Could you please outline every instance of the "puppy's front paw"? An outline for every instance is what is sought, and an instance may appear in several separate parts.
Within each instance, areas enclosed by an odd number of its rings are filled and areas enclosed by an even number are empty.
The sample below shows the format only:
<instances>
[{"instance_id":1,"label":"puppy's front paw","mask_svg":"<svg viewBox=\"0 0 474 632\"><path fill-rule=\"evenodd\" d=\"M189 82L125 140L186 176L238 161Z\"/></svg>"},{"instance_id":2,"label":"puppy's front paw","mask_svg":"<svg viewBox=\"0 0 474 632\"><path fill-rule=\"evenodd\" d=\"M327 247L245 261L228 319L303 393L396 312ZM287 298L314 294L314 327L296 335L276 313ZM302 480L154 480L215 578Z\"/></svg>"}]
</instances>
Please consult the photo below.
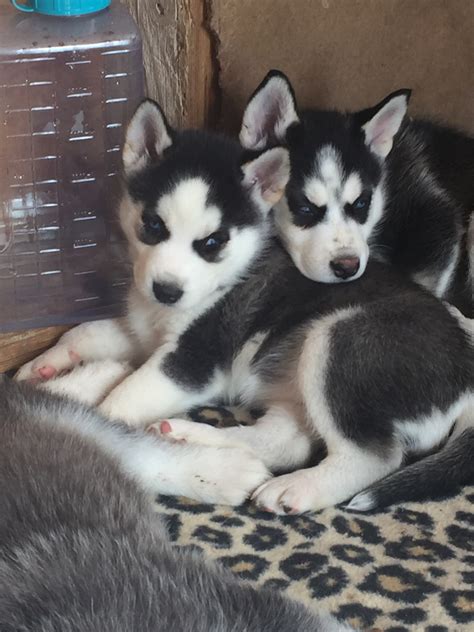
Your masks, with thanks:
<instances>
[{"instance_id":1,"label":"puppy's front paw","mask_svg":"<svg viewBox=\"0 0 474 632\"><path fill-rule=\"evenodd\" d=\"M300 470L290 474L280 476L266 482L257 489L252 496L252 500L260 507L265 510L281 515L288 514L298 514L323 508L331 505L332 503L317 494L317 488L314 475L308 473L304 470Z\"/></svg>"}]
</instances>

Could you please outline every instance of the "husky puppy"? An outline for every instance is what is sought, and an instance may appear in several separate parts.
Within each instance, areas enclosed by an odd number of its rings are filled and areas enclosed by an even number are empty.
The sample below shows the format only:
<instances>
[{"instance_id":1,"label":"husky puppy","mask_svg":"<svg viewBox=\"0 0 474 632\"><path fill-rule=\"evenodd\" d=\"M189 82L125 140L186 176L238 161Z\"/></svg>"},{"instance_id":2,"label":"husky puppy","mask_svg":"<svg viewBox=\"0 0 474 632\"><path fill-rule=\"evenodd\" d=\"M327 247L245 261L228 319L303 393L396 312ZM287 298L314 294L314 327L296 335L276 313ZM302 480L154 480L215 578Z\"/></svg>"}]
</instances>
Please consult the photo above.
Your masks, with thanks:
<instances>
[{"instance_id":1,"label":"husky puppy","mask_svg":"<svg viewBox=\"0 0 474 632\"><path fill-rule=\"evenodd\" d=\"M128 238L134 273L127 320L82 325L65 335L58 345L20 371L19 379L50 376L82 359L86 361L108 357L118 360L140 358L142 363L102 401L101 412L134 425L149 426L166 439L200 444L204 447L251 450L274 473L306 466L315 439L322 437L329 453L320 465L266 481L265 470L254 494L257 503L277 513L315 510L342 502L399 467L406 453L432 450L449 435L455 420L472 405L474 393L474 351L469 329L435 297L387 265L370 261L365 274L349 285L316 283L301 275L282 246L270 238L269 211L281 196L289 178L288 152L282 148L272 148L246 163L240 145L215 135L171 129L157 105L148 101L140 107L129 125L124 152L126 188L121 209L121 223ZM267 410L255 426L221 430L177 419L159 420L217 399L260 405ZM446 485L457 485L464 474L446 473ZM222 463L209 460L209 469L218 477ZM222 487L233 482L223 476Z\"/></svg>"},{"instance_id":2,"label":"husky puppy","mask_svg":"<svg viewBox=\"0 0 474 632\"><path fill-rule=\"evenodd\" d=\"M170 446L160 449L158 440L143 433L112 424L90 409L0 377L0 462L1 484L0 541L0 629L4 632L103 631L126 632L137 630L144 632L236 632L287 631L341 632L352 629L327 615L314 615L275 592L255 589L250 585L238 582L232 574L192 553L171 546L164 528L153 509L149 492L155 490L150 481L160 468L173 476Z\"/></svg>"},{"instance_id":3,"label":"husky puppy","mask_svg":"<svg viewBox=\"0 0 474 632\"><path fill-rule=\"evenodd\" d=\"M314 280L331 283L355 280L363 274L370 256L391 263L434 294L456 305L466 316L474 316L474 269L469 271L467 232L474 209L474 140L456 131L427 122L409 119L405 116L411 91L402 90L392 93L375 106L356 113L311 110L298 112L293 89L285 75L271 70L251 97L244 115L240 138L244 147L254 151L284 143L291 153L292 175L285 198L276 208L276 219L288 250L302 273Z\"/></svg>"}]
</instances>

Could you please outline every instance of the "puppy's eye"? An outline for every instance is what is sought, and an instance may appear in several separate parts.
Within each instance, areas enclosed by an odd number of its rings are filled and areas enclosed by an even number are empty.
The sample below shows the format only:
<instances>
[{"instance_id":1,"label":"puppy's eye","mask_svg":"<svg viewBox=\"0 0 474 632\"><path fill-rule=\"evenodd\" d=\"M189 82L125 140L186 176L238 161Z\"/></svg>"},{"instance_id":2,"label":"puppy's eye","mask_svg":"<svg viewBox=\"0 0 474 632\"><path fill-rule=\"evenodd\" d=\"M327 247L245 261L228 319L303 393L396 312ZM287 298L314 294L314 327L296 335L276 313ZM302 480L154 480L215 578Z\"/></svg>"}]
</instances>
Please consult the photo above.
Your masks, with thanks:
<instances>
[{"instance_id":1,"label":"puppy's eye","mask_svg":"<svg viewBox=\"0 0 474 632\"><path fill-rule=\"evenodd\" d=\"M159 230L161 227L162 222L158 219L160 218L152 218L148 223L148 227L154 230Z\"/></svg>"},{"instance_id":2,"label":"puppy's eye","mask_svg":"<svg viewBox=\"0 0 474 632\"><path fill-rule=\"evenodd\" d=\"M356 210L365 210L368 206L368 201L366 198L358 197L352 205L355 211Z\"/></svg>"},{"instance_id":3,"label":"puppy's eye","mask_svg":"<svg viewBox=\"0 0 474 632\"><path fill-rule=\"evenodd\" d=\"M228 231L219 231L210 235L203 240L202 248L207 252L214 252L221 249L229 240L229 235Z\"/></svg>"},{"instance_id":4,"label":"puppy's eye","mask_svg":"<svg viewBox=\"0 0 474 632\"><path fill-rule=\"evenodd\" d=\"M362 222L366 220L369 210L371 202L372 195L370 191L365 191L351 204L346 204L345 209L346 213L357 221Z\"/></svg>"},{"instance_id":5,"label":"puppy's eye","mask_svg":"<svg viewBox=\"0 0 474 632\"><path fill-rule=\"evenodd\" d=\"M308 228L313 226L319 222L324 218L326 211L326 206L318 206L306 200L298 203L289 204L293 214L293 221L295 225L305 228Z\"/></svg>"},{"instance_id":6,"label":"puppy's eye","mask_svg":"<svg viewBox=\"0 0 474 632\"><path fill-rule=\"evenodd\" d=\"M217 249L221 247L223 242L222 241L219 236L215 235L217 236L211 236L207 239L203 245L203 248L208 251L212 251Z\"/></svg>"},{"instance_id":7,"label":"puppy's eye","mask_svg":"<svg viewBox=\"0 0 474 632\"><path fill-rule=\"evenodd\" d=\"M314 214L314 209L307 205L303 205L298 207L297 212L301 214L302 215L310 215Z\"/></svg>"},{"instance_id":8,"label":"puppy's eye","mask_svg":"<svg viewBox=\"0 0 474 632\"><path fill-rule=\"evenodd\" d=\"M142 219L143 224L140 233L140 239L145 243L151 245L155 245L169 237L169 233L165 224L161 218L154 213L144 213Z\"/></svg>"},{"instance_id":9,"label":"puppy's eye","mask_svg":"<svg viewBox=\"0 0 474 632\"><path fill-rule=\"evenodd\" d=\"M193 246L198 254L207 260L214 260L217 255L229 240L229 232L226 230L221 230L213 233L204 239L195 241Z\"/></svg>"},{"instance_id":10,"label":"puppy's eye","mask_svg":"<svg viewBox=\"0 0 474 632\"><path fill-rule=\"evenodd\" d=\"M159 231L163 229L164 228L164 224L160 217L158 216L154 216L146 218L145 222L145 226L149 229L155 231Z\"/></svg>"}]
</instances>

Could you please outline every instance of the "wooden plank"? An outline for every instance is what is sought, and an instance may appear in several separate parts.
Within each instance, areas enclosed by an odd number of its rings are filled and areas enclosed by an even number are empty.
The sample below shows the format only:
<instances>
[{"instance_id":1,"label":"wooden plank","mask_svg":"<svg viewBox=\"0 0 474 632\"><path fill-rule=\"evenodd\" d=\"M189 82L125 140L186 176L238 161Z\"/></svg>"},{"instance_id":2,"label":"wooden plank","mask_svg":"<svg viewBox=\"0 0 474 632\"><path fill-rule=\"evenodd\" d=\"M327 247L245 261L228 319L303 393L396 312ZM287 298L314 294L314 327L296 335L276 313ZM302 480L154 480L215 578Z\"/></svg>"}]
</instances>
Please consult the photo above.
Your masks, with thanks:
<instances>
[{"instance_id":1,"label":"wooden plank","mask_svg":"<svg viewBox=\"0 0 474 632\"><path fill-rule=\"evenodd\" d=\"M15 369L38 355L57 341L62 334L70 328L66 326L56 326L54 327L43 328L5 334L0 334L0 372L4 372L11 369Z\"/></svg>"},{"instance_id":2,"label":"wooden plank","mask_svg":"<svg viewBox=\"0 0 474 632\"><path fill-rule=\"evenodd\" d=\"M185 32L183 38L186 43L185 54L186 59L182 60L186 70L184 78L185 95L184 106L184 121L187 126L194 127L208 127L214 125L218 117L219 100L218 95L218 79L219 69L215 52L216 44L210 25L210 13L211 3L205 0L187 0L184 4L184 19L182 23Z\"/></svg>"},{"instance_id":3,"label":"wooden plank","mask_svg":"<svg viewBox=\"0 0 474 632\"><path fill-rule=\"evenodd\" d=\"M148 95L159 102L171 124L178 126L182 125L184 120L184 107L183 70L179 65L184 62L179 50L182 48L180 19L183 15L183 0L164 0L158 2L147 0L122 0L129 8L139 28L142 37L145 74Z\"/></svg>"},{"instance_id":4,"label":"wooden plank","mask_svg":"<svg viewBox=\"0 0 474 632\"><path fill-rule=\"evenodd\" d=\"M213 122L216 118L215 112L217 81L215 58L213 54L213 41L208 25L207 0L164 0L158 2L147 0L122 0L129 8L138 25L142 37L147 94L159 102L171 125L199 127Z\"/></svg>"}]
</instances>

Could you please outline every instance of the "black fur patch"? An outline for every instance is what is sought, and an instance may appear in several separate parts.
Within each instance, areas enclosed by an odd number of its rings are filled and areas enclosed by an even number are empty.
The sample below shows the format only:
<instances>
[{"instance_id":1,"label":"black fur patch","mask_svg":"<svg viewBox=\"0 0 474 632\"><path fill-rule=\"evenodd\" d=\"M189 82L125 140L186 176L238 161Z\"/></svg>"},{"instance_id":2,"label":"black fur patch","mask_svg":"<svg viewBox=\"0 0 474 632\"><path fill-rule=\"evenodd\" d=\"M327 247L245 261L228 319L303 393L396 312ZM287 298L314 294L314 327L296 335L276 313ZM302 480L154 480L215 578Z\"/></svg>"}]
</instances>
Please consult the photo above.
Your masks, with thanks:
<instances>
[{"instance_id":1,"label":"black fur patch","mask_svg":"<svg viewBox=\"0 0 474 632\"><path fill-rule=\"evenodd\" d=\"M200 131L188 131L176 133L173 144L164 151L162 160L152 164L129 177L126 183L129 193L134 200L143 202L148 215L154 211L160 198L174 189L180 181L192 178L201 178L209 185L208 204L215 204L222 210L223 216L222 228L255 224L256 216L245 190L241 185L242 175L240 165L243 158L242 150L238 144L223 136L213 135Z\"/></svg>"},{"instance_id":2,"label":"black fur patch","mask_svg":"<svg viewBox=\"0 0 474 632\"><path fill-rule=\"evenodd\" d=\"M292 168L292 182L301 184L303 180L312 175L318 176L318 166L315 159L322 148L328 146L336 149L344 178L355 172L359 174L364 188L371 189L379 183L382 173L382 169L379 161L366 145L363 131L355 122L351 115L332 111L322 111L308 110L301 114L301 124L290 127L287 133L287 140Z\"/></svg>"}]
</instances>

